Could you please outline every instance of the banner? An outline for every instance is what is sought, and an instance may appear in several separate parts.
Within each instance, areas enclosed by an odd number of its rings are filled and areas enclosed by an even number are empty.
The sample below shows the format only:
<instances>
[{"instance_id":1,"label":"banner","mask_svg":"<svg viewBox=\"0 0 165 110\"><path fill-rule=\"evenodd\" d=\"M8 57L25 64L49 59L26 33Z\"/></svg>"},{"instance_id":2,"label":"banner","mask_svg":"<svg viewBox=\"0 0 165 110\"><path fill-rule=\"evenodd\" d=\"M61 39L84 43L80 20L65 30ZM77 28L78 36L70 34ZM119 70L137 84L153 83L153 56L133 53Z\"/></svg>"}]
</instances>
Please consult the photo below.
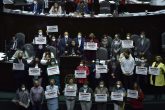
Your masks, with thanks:
<instances>
[{"instance_id":1,"label":"banner","mask_svg":"<svg viewBox=\"0 0 165 110\"><path fill-rule=\"evenodd\" d=\"M77 90L72 86L68 86L65 88L64 95L65 96L76 96L76 94Z\"/></svg>"},{"instance_id":2,"label":"banner","mask_svg":"<svg viewBox=\"0 0 165 110\"><path fill-rule=\"evenodd\" d=\"M91 101L91 93L87 93L79 92L79 101Z\"/></svg>"},{"instance_id":3,"label":"banner","mask_svg":"<svg viewBox=\"0 0 165 110\"><path fill-rule=\"evenodd\" d=\"M57 90L52 90L54 91L45 91L45 98L48 99L54 98L58 97L57 92Z\"/></svg>"},{"instance_id":4,"label":"banner","mask_svg":"<svg viewBox=\"0 0 165 110\"><path fill-rule=\"evenodd\" d=\"M149 67L149 74L154 75L159 75L160 73L160 69L156 67Z\"/></svg>"},{"instance_id":5,"label":"banner","mask_svg":"<svg viewBox=\"0 0 165 110\"><path fill-rule=\"evenodd\" d=\"M48 76L55 75L56 74L60 74L59 67L60 66L55 66L47 68L47 72Z\"/></svg>"},{"instance_id":6,"label":"banner","mask_svg":"<svg viewBox=\"0 0 165 110\"><path fill-rule=\"evenodd\" d=\"M96 73L107 73L108 72L107 65L96 65Z\"/></svg>"},{"instance_id":7,"label":"banner","mask_svg":"<svg viewBox=\"0 0 165 110\"><path fill-rule=\"evenodd\" d=\"M75 70L75 78L87 78L86 71L87 70Z\"/></svg>"},{"instance_id":8,"label":"banner","mask_svg":"<svg viewBox=\"0 0 165 110\"><path fill-rule=\"evenodd\" d=\"M24 65L23 63L13 63L13 70L25 70Z\"/></svg>"},{"instance_id":9,"label":"banner","mask_svg":"<svg viewBox=\"0 0 165 110\"><path fill-rule=\"evenodd\" d=\"M98 102L107 102L107 94L95 94L95 101Z\"/></svg>"},{"instance_id":10,"label":"banner","mask_svg":"<svg viewBox=\"0 0 165 110\"><path fill-rule=\"evenodd\" d=\"M136 66L136 74L147 75L148 69L147 67Z\"/></svg>"},{"instance_id":11,"label":"banner","mask_svg":"<svg viewBox=\"0 0 165 110\"><path fill-rule=\"evenodd\" d=\"M40 76L41 70L40 68L29 68L29 75L32 76Z\"/></svg>"},{"instance_id":12,"label":"banner","mask_svg":"<svg viewBox=\"0 0 165 110\"><path fill-rule=\"evenodd\" d=\"M47 32L58 32L58 26L56 25L52 26L47 26Z\"/></svg>"},{"instance_id":13,"label":"banner","mask_svg":"<svg viewBox=\"0 0 165 110\"><path fill-rule=\"evenodd\" d=\"M123 93L117 92L111 92L111 100L116 101L123 101L123 95L124 97Z\"/></svg>"},{"instance_id":14,"label":"banner","mask_svg":"<svg viewBox=\"0 0 165 110\"><path fill-rule=\"evenodd\" d=\"M132 90L128 89L127 92L127 97L131 98L135 98L136 100L138 97L138 91L136 90Z\"/></svg>"},{"instance_id":15,"label":"banner","mask_svg":"<svg viewBox=\"0 0 165 110\"><path fill-rule=\"evenodd\" d=\"M34 42L34 44L47 44L47 42L46 37L35 37Z\"/></svg>"},{"instance_id":16,"label":"banner","mask_svg":"<svg viewBox=\"0 0 165 110\"><path fill-rule=\"evenodd\" d=\"M97 43L91 42L84 42L84 50L97 50Z\"/></svg>"},{"instance_id":17,"label":"banner","mask_svg":"<svg viewBox=\"0 0 165 110\"><path fill-rule=\"evenodd\" d=\"M133 40L122 40L122 48L133 48L134 47L133 44Z\"/></svg>"}]
</instances>

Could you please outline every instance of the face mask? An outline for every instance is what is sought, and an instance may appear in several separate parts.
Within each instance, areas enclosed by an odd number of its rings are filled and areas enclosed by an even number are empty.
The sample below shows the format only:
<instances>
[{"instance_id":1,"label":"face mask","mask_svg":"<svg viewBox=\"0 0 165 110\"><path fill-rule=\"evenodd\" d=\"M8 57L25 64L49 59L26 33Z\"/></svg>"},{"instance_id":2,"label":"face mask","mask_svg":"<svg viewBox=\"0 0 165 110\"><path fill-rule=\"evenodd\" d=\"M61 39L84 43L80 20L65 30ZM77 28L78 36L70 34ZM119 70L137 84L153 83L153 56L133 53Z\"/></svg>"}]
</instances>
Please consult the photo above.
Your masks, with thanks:
<instances>
[{"instance_id":1,"label":"face mask","mask_svg":"<svg viewBox=\"0 0 165 110\"><path fill-rule=\"evenodd\" d=\"M85 85L82 87L86 88L89 86Z\"/></svg>"},{"instance_id":2,"label":"face mask","mask_svg":"<svg viewBox=\"0 0 165 110\"><path fill-rule=\"evenodd\" d=\"M55 39L52 39L52 41L55 41Z\"/></svg>"},{"instance_id":3,"label":"face mask","mask_svg":"<svg viewBox=\"0 0 165 110\"><path fill-rule=\"evenodd\" d=\"M144 35L139 36L142 38L144 38Z\"/></svg>"},{"instance_id":4,"label":"face mask","mask_svg":"<svg viewBox=\"0 0 165 110\"><path fill-rule=\"evenodd\" d=\"M65 38L68 38L68 35L65 35Z\"/></svg>"},{"instance_id":5,"label":"face mask","mask_svg":"<svg viewBox=\"0 0 165 110\"><path fill-rule=\"evenodd\" d=\"M127 40L130 40L130 37L126 37Z\"/></svg>"},{"instance_id":6,"label":"face mask","mask_svg":"<svg viewBox=\"0 0 165 110\"><path fill-rule=\"evenodd\" d=\"M78 35L78 38L81 38L81 35Z\"/></svg>"},{"instance_id":7,"label":"face mask","mask_svg":"<svg viewBox=\"0 0 165 110\"><path fill-rule=\"evenodd\" d=\"M25 88L23 86L22 91L25 91Z\"/></svg>"},{"instance_id":8,"label":"face mask","mask_svg":"<svg viewBox=\"0 0 165 110\"><path fill-rule=\"evenodd\" d=\"M101 88L105 86L104 85L100 85Z\"/></svg>"},{"instance_id":9,"label":"face mask","mask_svg":"<svg viewBox=\"0 0 165 110\"><path fill-rule=\"evenodd\" d=\"M51 65L54 65L55 63L56 62L51 62Z\"/></svg>"},{"instance_id":10,"label":"face mask","mask_svg":"<svg viewBox=\"0 0 165 110\"><path fill-rule=\"evenodd\" d=\"M39 32L39 35L42 35L42 32Z\"/></svg>"},{"instance_id":11,"label":"face mask","mask_svg":"<svg viewBox=\"0 0 165 110\"><path fill-rule=\"evenodd\" d=\"M37 4L37 1L34 1L34 4Z\"/></svg>"},{"instance_id":12,"label":"face mask","mask_svg":"<svg viewBox=\"0 0 165 110\"><path fill-rule=\"evenodd\" d=\"M117 85L117 88L120 88L120 85Z\"/></svg>"},{"instance_id":13,"label":"face mask","mask_svg":"<svg viewBox=\"0 0 165 110\"><path fill-rule=\"evenodd\" d=\"M80 64L80 66L83 66L83 64Z\"/></svg>"},{"instance_id":14,"label":"face mask","mask_svg":"<svg viewBox=\"0 0 165 110\"><path fill-rule=\"evenodd\" d=\"M18 59L22 59L22 56L19 56Z\"/></svg>"}]
</instances>

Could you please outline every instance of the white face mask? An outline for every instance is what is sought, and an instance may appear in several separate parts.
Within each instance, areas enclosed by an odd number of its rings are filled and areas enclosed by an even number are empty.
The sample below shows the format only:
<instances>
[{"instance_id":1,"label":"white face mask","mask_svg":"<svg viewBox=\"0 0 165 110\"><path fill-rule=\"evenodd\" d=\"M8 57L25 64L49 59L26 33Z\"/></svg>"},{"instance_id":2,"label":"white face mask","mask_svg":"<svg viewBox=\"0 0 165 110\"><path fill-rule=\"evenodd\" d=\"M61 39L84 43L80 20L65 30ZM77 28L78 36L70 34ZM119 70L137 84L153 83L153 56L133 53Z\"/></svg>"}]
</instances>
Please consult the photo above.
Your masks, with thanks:
<instances>
[{"instance_id":1,"label":"white face mask","mask_svg":"<svg viewBox=\"0 0 165 110\"><path fill-rule=\"evenodd\" d=\"M80 66L83 66L83 64L80 64Z\"/></svg>"},{"instance_id":2,"label":"white face mask","mask_svg":"<svg viewBox=\"0 0 165 110\"><path fill-rule=\"evenodd\" d=\"M68 38L68 35L65 35L65 38Z\"/></svg>"},{"instance_id":3,"label":"white face mask","mask_svg":"<svg viewBox=\"0 0 165 110\"><path fill-rule=\"evenodd\" d=\"M55 41L57 39L52 39L52 41Z\"/></svg>"},{"instance_id":4,"label":"white face mask","mask_svg":"<svg viewBox=\"0 0 165 110\"><path fill-rule=\"evenodd\" d=\"M42 35L42 32L39 32L39 35Z\"/></svg>"},{"instance_id":5,"label":"white face mask","mask_svg":"<svg viewBox=\"0 0 165 110\"><path fill-rule=\"evenodd\" d=\"M78 35L78 38L81 38L81 35Z\"/></svg>"},{"instance_id":6,"label":"white face mask","mask_svg":"<svg viewBox=\"0 0 165 110\"><path fill-rule=\"evenodd\" d=\"M144 38L144 35L139 36L142 38Z\"/></svg>"},{"instance_id":7,"label":"white face mask","mask_svg":"<svg viewBox=\"0 0 165 110\"><path fill-rule=\"evenodd\" d=\"M87 85L82 86L85 88L86 88L89 86Z\"/></svg>"},{"instance_id":8,"label":"white face mask","mask_svg":"<svg viewBox=\"0 0 165 110\"><path fill-rule=\"evenodd\" d=\"M37 1L32 2L35 4L37 4Z\"/></svg>"},{"instance_id":9,"label":"white face mask","mask_svg":"<svg viewBox=\"0 0 165 110\"><path fill-rule=\"evenodd\" d=\"M100 86L101 88L105 86L101 84Z\"/></svg>"},{"instance_id":10,"label":"white face mask","mask_svg":"<svg viewBox=\"0 0 165 110\"><path fill-rule=\"evenodd\" d=\"M22 88L22 91L25 91L25 88Z\"/></svg>"},{"instance_id":11,"label":"white face mask","mask_svg":"<svg viewBox=\"0 0 165 110\"><path fill-rule=\"evenodd\" d=\"M117 88L120 88L120 85L117 85Z\"/></svg>"},{"instance_id":12,"label":"white face mask","mask_svg":"<svg viewBox=\"0 0 165 110\"><path fill-rule=\"evenodd\" d=\"M126 37L127 40L131 40L130 39L129 35L128 37Z\"/></svg>"}]
</instances>

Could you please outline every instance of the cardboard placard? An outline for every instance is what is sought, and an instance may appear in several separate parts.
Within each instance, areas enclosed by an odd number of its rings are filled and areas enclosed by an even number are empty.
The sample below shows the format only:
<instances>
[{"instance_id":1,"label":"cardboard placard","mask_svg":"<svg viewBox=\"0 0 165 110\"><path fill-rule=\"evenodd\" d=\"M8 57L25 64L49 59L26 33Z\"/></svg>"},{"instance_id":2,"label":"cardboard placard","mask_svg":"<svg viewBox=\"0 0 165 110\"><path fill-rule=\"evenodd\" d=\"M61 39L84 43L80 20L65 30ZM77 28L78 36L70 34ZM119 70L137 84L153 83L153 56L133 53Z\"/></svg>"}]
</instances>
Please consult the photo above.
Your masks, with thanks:
<instances>
[{"instance_id":1,"label":"cardboard placard","mask_svg":"<svg viewBox=\"0 0 165 110\"><path fill-rule=\"evenodd\" d=\"M47 44L47 42L46 37L35 37L34 42L34 44L39 44L37 45L42 44Z\"/></svg>"},{"instance_id":2,"label":"cardboard placard","mask_svg":"<svg viewBox=\"0 0 165 110\"><path fill-rule=\"evenodd\" d=\"M47 26L47 32L58 32L58 26L56 25L52 26Z\"/></svg>"},{"instance_id":3,"label":"cardboard placard","mask_svg":"<svg viewBox=\"0 0 165 110\"><path fill-rule=\"evenodd\" d=\"M120 92L111 92L111 100L116 101L123 101L123 98L124 94Z\"/></svg>"},{"instance_id":4,"label":"cardboard placard","mask_svg":"<svg viewBox=\"0 0 165 110\"><path fill-rule=\"evenodd\" d=\"M87 78L86 71L84 70L75 70L75 78Z\"/></svg>"},{"instance_id":5,"label":"cardboard placard","mask_svg":"<svg viewBox=\"0 0 165 110\"><path fill-rule=\"evenodd\" d=\"M97 50L97 43L91 42L84 42L84 50Z\"/></svg>"},{"instance_id":6,"label":"cardboard placard","mask_svg":"<svg viewBox=\"0 0 165 110\"><path fill-rule=\"evenodd\" d=\"M96 73L107 73L108 71L107 65L96 65Z\"/></svg>"},{"instance_id":7,"label":"cardboard placard","mask_svg":"<svg viewBox=\"0 0 165 110\"><path fill-rule=\"evenodd\" d=\"M41 74L41 69L39 68L29 68L29 75L32 76L40 76L41 75L40 72Z\"/></svg>"},{"instance_id":8,"label":"cardboard placard","mask_svg":"<svg viewBox=\"0 0 165 110\"><path fill-rule=\"evenodd\" d=\"M127 97L131 98L135 98L136 100L138 97L138 91L136 90L132 90L128 89L127 92Z\"/></svg>"},{"instance_id":9,"label":"cardboard placard","mask_svg":"<svg viewBox=\"0 0 165 110\"><path fill-rule=\"evenodd\" d=\"M87 93L79 92L79 101L91 101L91 93Z\"/></svg>"},{"instance_id":10,"label":"cardboard placard","mask_svg":"<svg viewBox=\"0 0 165 110\"><path fill-rule=\"evenodd\" d=\"M107 102L107 94L95 94L95 101L98 102Z\"/></svg>"},{"instance_id":11,"label":"cardboard placard","mask_svg":"<svg viewBox=\"0 0 165 110\"><path fill-rule=\"evenodd\" d=\"M149 74L154 75L159 75L160 73L160 69L156 67L149 67Z\"/></svg>"},{"instance_id":12,"label":"cardboard placard","mask_svg":"<svg viewBox=\"0 0 165 110\"><path fill-rule=\"evenodd\" d=\"M76 96L76 93L77 91L74 86L66 86L64 93L64 96Z\"/></svg>"},{"instance_id":13,"label":"cardboard placard","mask_svg":"<svg viewBox=\"0 0 165 110\"><path fill-rule=\"evenodd\" d=\"M136 74L147 75L148 69L147 67L136 66Z\"/></svg>"},{"instance_id":14,"label":"cardboard placard","mask_svg":"<svg viewBox=\"0 0 165 110\"><path fill-rule=\"evenodd\" d=\"M122 40L122 48L133 48L134 47L133 44L133 40Z\"/></svg>"},{"instance_id":15,"label":"cardboard placard","mask_svg":"<svg viewBox=\"0 0 165 110\"><path fill-rule=\"evenodd\" d=\"M24 64L22 63L13 63L13 70L25 70Z\"/></svg>"},{"instance_id":16,"label":"cardboard placard","mask_svg":"<svg viewBox=\"0 0 165 110\"><path fill-rule=\"evenodd\" d=\"M45 91L45 98L48 99L57 98L58 97L57 92L57 90L52 90L54 91Z\"/></svg>"},{"instance_id":17,"label":"cardboard placard","mask_svg":"<svg viewBox=\"0 0 165 110\"><path fill-rule=\"evenodd\" d=\"M60 66L55 66L47 68L47 72L48 76L59 74L60 74L59 67Z\"/></svg>"}]
</instances>

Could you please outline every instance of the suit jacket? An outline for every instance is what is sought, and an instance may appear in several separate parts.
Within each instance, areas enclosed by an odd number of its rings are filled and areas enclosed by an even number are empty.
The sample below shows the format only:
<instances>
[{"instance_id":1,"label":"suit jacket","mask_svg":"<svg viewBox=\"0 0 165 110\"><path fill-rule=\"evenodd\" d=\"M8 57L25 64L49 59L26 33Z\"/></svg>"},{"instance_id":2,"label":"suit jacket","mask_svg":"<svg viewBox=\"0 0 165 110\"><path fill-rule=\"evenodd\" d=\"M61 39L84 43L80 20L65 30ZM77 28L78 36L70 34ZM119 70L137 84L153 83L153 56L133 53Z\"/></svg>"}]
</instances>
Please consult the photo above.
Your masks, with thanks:
<instances>
[{"instance_id":1,"label":"suit jacket","mask_svg":"<svg viewBox=\"0 0 165 110\"><path fill-rule=\"evenodd\" d=\"M81 46L80 44L79 51L82 53L84 50L84 46L85 38L81 37ZM77 46L78 45L79 47L79 44L78 37L77 37L73 40L75 40Z\"/></svg>"},{"instance_id":2,"label":"suit jacket","mask_svg":"<svg viewBox=\"0 0 165 110\"><path fill-rule=\"evenodd\" d=\"M39 13L40 14L41 13L43 8L43 4L41 3L37 3L37 6L35 11L34 8L36 4L33 3L31 6L31 10L35 13L38 14Z\"/></svg>"},{"instance_id":3,"label":"suit jacket","mask_svg":"<svg viewBox=\"0 0 165 110\"><path fill-rule=\"evenodd\" d=\"M63 37L60 41L59 46L60 54L61 56L64 52L66 47L68 47L65 45L68 44L68 46L69 46L71 42L71 38L68 37L67 43L66 42L65 37Z\"/></svg>"},{"instance_id":4,"label":"suit jacket","mask_svg":"<svg viewBox=\"0 0 165 110\"><path fill-rule=\"evenodd\" d=\"M148 51L149 53L150 44L150 40L148 38L144 38L143 46L142 44L143 43L141 43L143 39L141 37L139 40L138 38L136 49L137 47L137 53L143 52L142 53L144 52L146 54Z\"/></svg>"}]
</instances>

